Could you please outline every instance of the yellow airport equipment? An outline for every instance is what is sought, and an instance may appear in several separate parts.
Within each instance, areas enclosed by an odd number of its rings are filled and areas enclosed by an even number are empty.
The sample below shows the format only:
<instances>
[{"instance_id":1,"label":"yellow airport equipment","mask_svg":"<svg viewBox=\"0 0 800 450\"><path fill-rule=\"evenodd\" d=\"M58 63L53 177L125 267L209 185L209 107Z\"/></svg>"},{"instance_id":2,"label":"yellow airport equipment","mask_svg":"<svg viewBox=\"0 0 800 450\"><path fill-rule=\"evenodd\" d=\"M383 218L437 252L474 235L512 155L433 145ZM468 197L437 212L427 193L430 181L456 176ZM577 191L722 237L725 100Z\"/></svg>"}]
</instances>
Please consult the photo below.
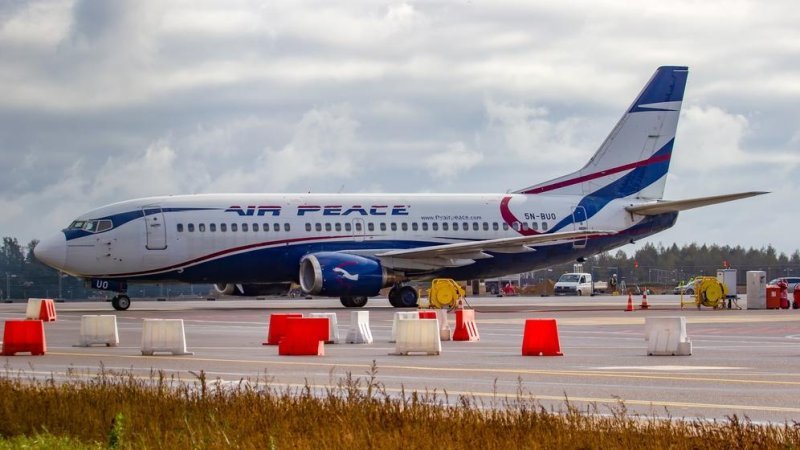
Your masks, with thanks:
<instances>
[{"instance_id":1,"label":"yellow airport equipment","mask_svg":"<svg viewBox=\"0 0 800 450\"><path fill-rule=\"evenodd\" d=\"M698 309L702 306L718 309L723 308L728 294L728 290L726 285L718 281L717 277L699 277L695 282L695 302Z\"/></svg>"},{"instance_id":2,"label":"yellow airport equipment","mask_svg":"<svg viewBox=\"0 0 800 450\"><path fill-rule=\"evenodd\" d=\"M446 306L453 309L456 305L459 299L463 299L465 295L465 290L456 282L452 279L434 279L431 283L431 287L428 293L429 302L431 308L442 308Z\"/></svg>"}]
</instances>

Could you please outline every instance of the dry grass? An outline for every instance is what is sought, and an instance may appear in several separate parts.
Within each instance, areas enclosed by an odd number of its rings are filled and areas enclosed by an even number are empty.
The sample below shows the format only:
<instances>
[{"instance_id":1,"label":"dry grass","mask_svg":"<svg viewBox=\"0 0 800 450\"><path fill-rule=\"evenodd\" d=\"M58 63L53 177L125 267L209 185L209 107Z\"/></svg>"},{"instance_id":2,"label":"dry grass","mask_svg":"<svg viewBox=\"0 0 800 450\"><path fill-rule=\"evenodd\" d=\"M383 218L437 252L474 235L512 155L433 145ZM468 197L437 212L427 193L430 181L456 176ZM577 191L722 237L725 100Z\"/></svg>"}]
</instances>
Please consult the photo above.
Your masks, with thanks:
<instances>
[{"instance_id":1,"label":"dry grass","mask_svg":"<svg viewBox=\"0 0 800 450\"><path fill-rule=\"evenodd\" d=\"M194 383L183 383L156 373L144 380L105 371L93 376L62 383L32 380L18 374L0 379L0 435L9 438L46 435L65 438L92 446L100 445L115 448L417 448L443 449L580 448L614 448L735 449L800 448L800 424L764 426L734 417L722 423L699 421L662 420L629 415L622 403L609 414L599 415L593 407L584 412L566 403L562 412L547 410L520 393L515 399L498 399L490 405L463 396L453 400L445 394L407 393L394 397L382 389L374 369L363 377L345 377L337 387L323 392L273 387L268 381L243 382L233 386L207 381L201 372Z\"/></svg>"}]
</instances>

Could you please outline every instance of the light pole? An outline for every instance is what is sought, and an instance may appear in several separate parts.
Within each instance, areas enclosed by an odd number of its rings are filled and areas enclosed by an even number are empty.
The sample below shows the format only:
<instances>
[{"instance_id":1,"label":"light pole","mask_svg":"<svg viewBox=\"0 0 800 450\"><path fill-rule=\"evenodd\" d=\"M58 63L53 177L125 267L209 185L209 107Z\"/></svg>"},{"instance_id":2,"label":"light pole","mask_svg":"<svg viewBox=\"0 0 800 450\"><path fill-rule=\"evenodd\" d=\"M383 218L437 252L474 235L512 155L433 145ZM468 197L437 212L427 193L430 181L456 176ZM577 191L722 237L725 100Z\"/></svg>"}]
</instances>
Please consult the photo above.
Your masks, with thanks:
<instances>
[{"instance_id":1,"label":"light pole","mask_svg":"<svg viewBox=\"0 0 800 450\"><path fill-rule=\"evenodd\" d=\"M6 272L5 274L6 278L6 300L10 300L10 279L15 277L16 279L17 275Z\"/></svg>"}]
</instances>

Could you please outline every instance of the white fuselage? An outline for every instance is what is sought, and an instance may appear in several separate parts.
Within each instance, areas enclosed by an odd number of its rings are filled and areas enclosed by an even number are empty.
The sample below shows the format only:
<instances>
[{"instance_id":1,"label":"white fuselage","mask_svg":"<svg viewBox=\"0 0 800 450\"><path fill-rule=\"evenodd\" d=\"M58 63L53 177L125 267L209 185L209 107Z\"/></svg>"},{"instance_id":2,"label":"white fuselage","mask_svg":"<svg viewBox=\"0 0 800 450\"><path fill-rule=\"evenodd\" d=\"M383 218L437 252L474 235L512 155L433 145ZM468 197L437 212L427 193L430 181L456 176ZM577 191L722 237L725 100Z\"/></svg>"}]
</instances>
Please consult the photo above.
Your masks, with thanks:
<instances>
[{"instance_id":1,"label":"white fuselage","mask_svg":"<svg viewBox=\"0 0 800 450\"><path fill-rule=\"evenodd\" d=\"M377 194L212 194L145 198L113 204L82 215L66 231L66 252L63 271L85 278L168 279L196 282L288 281L296 277L297 263L304 254L317 251L339 251L366 252L427 246L587 228L621 231L632 228L639 221L622 209L634 202L623 199L614 200L588 219L574 211L582 197L558 195L470 194L466 195L416 194L385 195ZM527 269L597 252L584 239L572 243L546 262L538 258L531 259ZM515 260L509 267L493 264L481 269L487 276L525 269ZM98 232L97 222L110 219L112 228Z\"/></svg>"}]
</instances>

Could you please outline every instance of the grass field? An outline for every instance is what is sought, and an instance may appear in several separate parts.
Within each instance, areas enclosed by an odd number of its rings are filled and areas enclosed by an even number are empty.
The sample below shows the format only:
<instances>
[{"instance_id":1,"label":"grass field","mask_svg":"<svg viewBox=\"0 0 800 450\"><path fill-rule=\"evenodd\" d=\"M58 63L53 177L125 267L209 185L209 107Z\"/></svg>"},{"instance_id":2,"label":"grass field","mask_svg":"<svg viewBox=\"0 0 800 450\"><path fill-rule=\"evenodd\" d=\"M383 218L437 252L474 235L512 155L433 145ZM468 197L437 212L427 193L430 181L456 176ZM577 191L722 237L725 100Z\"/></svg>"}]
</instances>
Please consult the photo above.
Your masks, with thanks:
<instances>
[{"instance_id":1,"label":"grass field","mask_svg":"<svg viewBox=\"0 0 800 450\"><path fill-rule=\"evenodd\" d=\"M88 377L78 376L67 382L32 380L21 374L5 373L0 382L0 448L301 448L419 448L444 449L581 448L766 449L771 448L800 449L800 424L760 425L734 416L723 422L668 420L629 415L622 402L609 413L599 414L595 407L580 411L566 401L561 411L546 410L521 392L514 399L498 398L489 404L465 397L450 398L445 392L408 392L398 396L383 391L376 366L367 374L342 378L336 387L323 391L283 388L271 385L269 380L245 380L233 385L206 380L203 373L196 374L196 381L185 383L156 372L144 380L127 373L101 372Z\"/></svg>"}]
</instances>

